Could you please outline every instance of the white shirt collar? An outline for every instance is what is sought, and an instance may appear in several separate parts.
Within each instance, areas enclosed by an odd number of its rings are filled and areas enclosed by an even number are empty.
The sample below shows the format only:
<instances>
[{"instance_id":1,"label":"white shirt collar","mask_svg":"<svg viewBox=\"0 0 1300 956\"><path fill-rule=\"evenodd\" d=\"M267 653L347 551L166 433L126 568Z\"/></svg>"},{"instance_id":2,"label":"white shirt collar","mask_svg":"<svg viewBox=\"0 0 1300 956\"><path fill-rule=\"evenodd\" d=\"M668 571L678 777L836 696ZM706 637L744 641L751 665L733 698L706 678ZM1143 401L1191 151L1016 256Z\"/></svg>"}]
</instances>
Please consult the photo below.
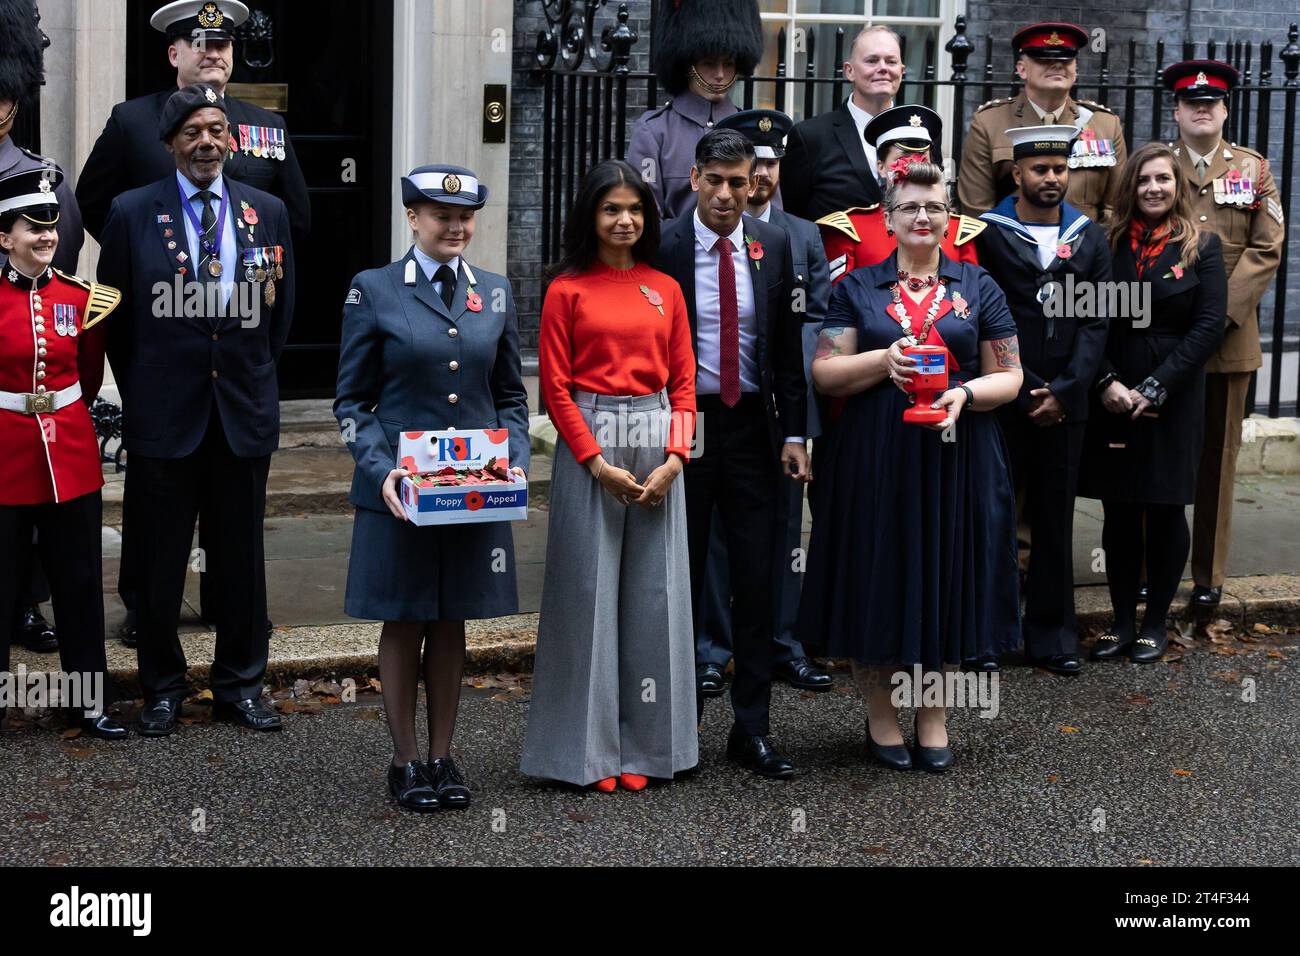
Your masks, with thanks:
<instances>
[{"instance_id":1,"label":"white shirt collar","mask_svg":"<svg viewBox=\"0 0 1300 956\"><path fill-rule=\"evenodd\" d=\"M720 236L702 222L697 208L694 214L694 225L696 238L700 245L711 252ZM743 248L743 235L744 229L743 216L733 232L728 236L733 246L733 252Z\"/></svg>"},{"instance_id":2,"label":"white shirt collar","mask_svg":"<svg viewBox=\"0 0 1300 956\"><path fill-rule=\"evenodd\" d=\"M747 214L754 218L764 222L770 222L772 207L770 199L761 213L757 215L747 212Z\"/></svg>"},{"instance_id":3,"label":"white shirt collar","mask_svg":"<svg viewBox=\"0 0 1300 956\"><path fill-rule=\"evenodd\" d=\"M1221 139L1207 154L1203 155L1197 153L1189 146L1187 146L1187 151L1193 167L1194 168L1197 162L1201 160L1205 161L1207 169L1212 164L1222 145Z\"/></svg>"},{"instance_id":4,"label":"white shirt collar","mask_svg":"<svg viewBox=\"0 0 1300 956\"><path fill-rule=\"evenodd\" d=\"M860 139L861 139L866 126L873 118L873 114L868 113L854 102L852 93L850 94L846 102L849 111L857 127Z\"/></svg>"},{"instance_id":5,"label":"white shirt collar","mask_svg":"<svg viewBox=\"0 0 1300 956\"><path fill-rule=\"evenodd\" d=\"M413 245L414 256L430 282L434 281L434 277L439 267L444 264L424 253L417 244ZM460 256L455 256L445 264L452 270L453 274L459 274Z\"/></svg>"}]
</instances>

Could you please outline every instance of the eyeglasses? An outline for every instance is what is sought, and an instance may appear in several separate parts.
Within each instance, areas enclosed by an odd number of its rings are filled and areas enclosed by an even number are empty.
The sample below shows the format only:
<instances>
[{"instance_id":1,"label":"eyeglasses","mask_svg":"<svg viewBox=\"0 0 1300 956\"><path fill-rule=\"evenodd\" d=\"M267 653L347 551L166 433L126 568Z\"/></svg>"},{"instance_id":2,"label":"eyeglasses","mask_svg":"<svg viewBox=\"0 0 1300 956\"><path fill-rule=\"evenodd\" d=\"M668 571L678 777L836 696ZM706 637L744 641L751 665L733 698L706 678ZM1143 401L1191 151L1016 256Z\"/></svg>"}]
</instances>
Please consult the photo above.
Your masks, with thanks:
<instances>
[{"instance_id":1,"label":"eyeglasses","mask_svg":"<svg viewBox=\"0 0 1300 956\"><path fill-rule=\"evenodd\" d=\"M949 207L946 203L933 202L922 205L912 202L894 205L890 211L905 219L915 219L923 207L929 219L947 218L950 213Z\"/></svg>"}]
</instances>

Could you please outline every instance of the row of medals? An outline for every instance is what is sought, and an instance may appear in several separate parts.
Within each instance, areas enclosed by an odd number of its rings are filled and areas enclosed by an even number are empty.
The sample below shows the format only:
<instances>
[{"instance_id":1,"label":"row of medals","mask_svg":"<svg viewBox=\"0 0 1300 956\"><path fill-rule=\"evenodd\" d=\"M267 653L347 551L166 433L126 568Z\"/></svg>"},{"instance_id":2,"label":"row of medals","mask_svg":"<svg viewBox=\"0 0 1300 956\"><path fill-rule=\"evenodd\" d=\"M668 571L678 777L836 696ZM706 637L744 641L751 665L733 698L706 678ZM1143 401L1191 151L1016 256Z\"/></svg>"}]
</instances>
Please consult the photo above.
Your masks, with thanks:
<instances>
[{"instance_id":1,"label":"row of medals","mask_svg":"<svg viewBox=\"0 0 1300 956\"><path fill-rule=\"evenodd\" d=\"M275 281L284 277L283 265L277 263L268 267L256 266L250 263L246 268L244 273L246 281L261 283L265 282L264 297L267 306L273 305L276 297ZM208 262L208 272L213 278L218 278L222 275L224 270L221 261L214 257Z\"/></svg>"}]
</instances>

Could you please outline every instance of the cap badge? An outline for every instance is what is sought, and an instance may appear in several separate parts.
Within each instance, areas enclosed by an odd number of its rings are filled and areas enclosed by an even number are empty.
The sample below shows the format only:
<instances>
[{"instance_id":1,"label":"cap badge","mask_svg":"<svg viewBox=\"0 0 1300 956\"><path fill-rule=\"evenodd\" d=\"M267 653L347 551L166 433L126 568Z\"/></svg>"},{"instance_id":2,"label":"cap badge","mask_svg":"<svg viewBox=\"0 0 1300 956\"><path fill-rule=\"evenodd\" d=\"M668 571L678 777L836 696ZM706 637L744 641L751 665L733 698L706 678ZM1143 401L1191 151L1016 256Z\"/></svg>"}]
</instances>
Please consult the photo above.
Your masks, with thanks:
<instances>
[{"instance_id":1,"label":"cap badge","mask_svg":"<svg viewBox=\"0 0 1300 956\"><path fill-rule=\"evenodd\" d=\"M224 21L224 16L215 3L209 2L204 4L199 13L197 18L201 27L209 29L213 29L220 28Z\"/></svg>"},{"instance_id":2,"label":"cap badge","mask_svg":"<svg viewBox=\"0 0 1300 956\"><path fill-rule=\"evenodd\" d=\"M205 99L210 103L216 104L217 100L217 95L214 90L209 87L205 89Z\"/></svg>"},{"instance_id":3,"label":"cap badge","mask_svg":"<svg viewBox=\"0 0 1300 956\"><path fill-rule=\"evenodd\" d=\"M770 132L773 124L770 118L766 117L761 117L758 122L758 128L761 132L766 133Z\"/></svg>"},{"instance_id":4,"label":"cap badge","mask_svg":"<svg viewBox=\"0 0 1300 956\"><path fill-rule=\"evenodd\" d=\"M921 116L914 114L909 117L908 123L911 127L920 127L922 124Z\"/></svg>"},{"instance_id":5,"label":"cap badge","mask_svg":"<svg viewBox=\"0 0 1300 956\"><path fill-rule=\"evenodd\" d=\"M444 191L450 194L458 194L461 190L461 181L457 175L453 174L447 174L444 178L442 184Z\"/></svg>"},{"instance_id":6,"label":"cap badge","mask_svg":"<svg viewBox=\"0 0 1300 956\"><path fill-rule=\"evenodd\" d=\"M45 195L51 192L52 188L48 180L43 178L39 183L38 190Z\"/></svg>"},{"instance_id":7,"label":"cap badge","mask_svg":"<svg viewBox=\"0 0 1300 956\"><path fill-rule=\"evenodd\" d=\"M1055 46L1060 45L1065 45L1066 41L1060 37L1056 31L1053 31L1044 41L1045 45Z\"/></svg>"},{"instance_id":8,"label":"cap badge","mask_svg":"<svg viewBox=\"0 0 1300 956\"><path fill-rule=\"evenodd\" d=\"M1201 71L1196 74L1195 81L1195 85L1208 85L1208 79L1205 71Z\"/></svg>"}]
</instances>

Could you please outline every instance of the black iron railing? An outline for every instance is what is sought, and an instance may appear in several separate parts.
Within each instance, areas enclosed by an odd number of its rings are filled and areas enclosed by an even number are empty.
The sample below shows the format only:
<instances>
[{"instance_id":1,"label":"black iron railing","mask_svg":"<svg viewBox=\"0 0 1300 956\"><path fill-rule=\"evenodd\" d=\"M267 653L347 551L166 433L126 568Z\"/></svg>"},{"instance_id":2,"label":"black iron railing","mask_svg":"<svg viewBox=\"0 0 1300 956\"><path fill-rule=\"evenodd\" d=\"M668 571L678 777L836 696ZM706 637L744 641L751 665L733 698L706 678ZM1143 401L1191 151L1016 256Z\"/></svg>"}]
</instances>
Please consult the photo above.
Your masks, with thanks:
<instances>
[{"instance_id":1,"label":"black iron railing","mask_svg":"<svg viewBox=\"0 0 1300 956\"><path fill-rule=\"evenodd\" d=\"M641 113L628 102L654 106L661 100L655 75L630 69L633 51L649 50L650 40L631 30L626 2L612 14L610 0L548 0L544 5L548 26L537 39L535 70L543 87L542 260L548 263L558 257L563 221L578 184L588 168L603 159L624 156L632 124ZM1232 94L1225 138L1269 155L1284 210L1291 211L1294 196L1297 101L1300 90L1300 29L1292 23L1285 46L1275 54L1273 43L1206 42L1204 56L1229 62L1240 70L1243 82ZM979 78L968 75L968 63L976 48L960 15L944 49L949 78L939 77L941 58L934 39L927 40L919 77L904 79L898 100L936 105L940 89L951 88L950 137L952 171L959 178L963 135L976 104L974 90L982 101L1019 92L1017 78L995 73L992 36L983 37L984 65ZM1170 99L1162 84L1163 68L1172 61L1164 40L1155 41L1153 65L1139 74L1139 45L1131 38L1122 79L1113 74L1109 48L1095 55L1096 73L1080 77L1071 95L1099 101L1121 115L1127 143L1173 139ZM800 96L803 116L815 114L819 89L831 88L829 102L838 103L849 93L842 71L847 37L843 28L808 26L805 30L806 65L799 77L790 75L785 30L779 31L775 75L746 77L739 89L743 108L759 105L784 110ZM1269 362L1267 410L1271 418L1300 405L1300 384L1283 393L1284 356L1300 350L1296 335L1287 336L1289 220L1282 259L1273 290L1271 321L1260 322ZM817 75L815 49L825 41L834 45L836 67L831 75ZM1178 60L1195 58L1198 45L1183 42ZM1276 82L1279 60L1284 78Z\"/></svg>"}]
</instances>

